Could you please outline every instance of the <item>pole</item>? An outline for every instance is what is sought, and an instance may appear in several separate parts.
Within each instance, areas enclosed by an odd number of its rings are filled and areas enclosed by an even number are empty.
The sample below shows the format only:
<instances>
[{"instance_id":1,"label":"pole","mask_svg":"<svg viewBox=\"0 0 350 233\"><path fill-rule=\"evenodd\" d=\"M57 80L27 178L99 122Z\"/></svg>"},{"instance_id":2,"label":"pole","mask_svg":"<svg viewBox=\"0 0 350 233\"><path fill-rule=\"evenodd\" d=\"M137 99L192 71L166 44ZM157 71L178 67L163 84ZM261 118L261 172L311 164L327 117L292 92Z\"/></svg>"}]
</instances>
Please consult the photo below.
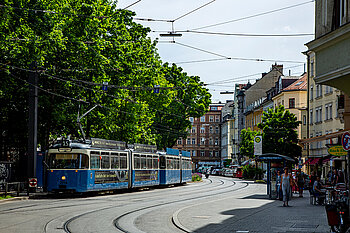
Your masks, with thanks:
<instances>
[{"instance_id":1,"label":"pole","mask_svg":"<svg viewBox=\"0 0 350 233\"><path fill-rule=\"evenodd\" d=\"M35 177L36 175L36 169L37 137L37 117L38 109L37 111L38 99L38 91L37 87L38 83L38 77L37 72L29 72L29 93L28 102L29 106L28 127L28 150L27 155L28 153L27 172L28 178ZM36 70L36 62L32 62L30 65L30 70Z\"/></svg>"}]
</instances>

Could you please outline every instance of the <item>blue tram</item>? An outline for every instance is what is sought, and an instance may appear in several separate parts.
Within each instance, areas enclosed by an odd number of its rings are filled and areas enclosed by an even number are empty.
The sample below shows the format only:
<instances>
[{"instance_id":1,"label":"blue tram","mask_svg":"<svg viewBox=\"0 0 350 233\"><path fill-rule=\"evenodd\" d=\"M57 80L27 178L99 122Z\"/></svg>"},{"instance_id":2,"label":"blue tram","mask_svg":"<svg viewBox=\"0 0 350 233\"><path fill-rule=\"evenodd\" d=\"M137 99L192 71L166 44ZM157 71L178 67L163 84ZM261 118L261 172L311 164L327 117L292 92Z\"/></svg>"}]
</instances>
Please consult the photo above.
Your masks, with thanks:
<instances>
[{"instance_id":1,"label":"blue tram","mask_svg":"<svg viewBox=\"0 0 350 233\"><path fill-rule=\"evenodd\" d=\"M189 182L192 181L192 165L190 152L185 151L181 151L181 178L180 182L183 183Z\"/></svg>"},{"instance_id":2,"label":"blue tram","mask_svg":"<svg viewBox=\"0 0 350 233\"><path fill-rule=\"evenodd\" d=\"M181 173L180 164L180 155L179 150L168 148L167 147L166 153L161 153L160 160L160 184L163 185L177 184L181 183L180 180Z\"/></svg>"},{"instance_id":3,"label":"blue tram","mask_svg":"<svg viewBox=\"0 0 350 233\"><path fill-rule=\"evenodd\" d=\"M164 184L169 184L182 183L192 180L189 179L190 167L190 157L175 155L163 155L157 152L155 146L136 144L132 145L134 148L127 148L125 142L121 142L94 138L93 139L84 141L74 141L64 140L58 141L48 150L48 158L49 168L47 174L47 188L49 192L84 192L123 189L129 188L153 186ZM163 158L166 164L165 175L162 179L162 165Z\"/></svg>"}]
</instances>

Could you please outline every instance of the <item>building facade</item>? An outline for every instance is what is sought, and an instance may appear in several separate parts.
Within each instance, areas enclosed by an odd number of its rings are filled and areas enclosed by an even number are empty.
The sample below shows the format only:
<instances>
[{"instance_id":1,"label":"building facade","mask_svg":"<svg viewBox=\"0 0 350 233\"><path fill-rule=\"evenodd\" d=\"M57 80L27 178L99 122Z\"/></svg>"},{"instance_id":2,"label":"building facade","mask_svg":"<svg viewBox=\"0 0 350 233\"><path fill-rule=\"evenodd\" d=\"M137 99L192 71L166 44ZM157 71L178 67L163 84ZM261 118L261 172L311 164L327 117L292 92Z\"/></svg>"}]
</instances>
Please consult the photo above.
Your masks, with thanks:
<instances>
[{"instance_id":1,"label":"building facade","mask_svg":"<svg viewBox=\"0 0 350 233\"><path fill-rule=\"evenodd\" d=\"M191 153L192 160L195 164L196 168L203 166L220 166L221 162L221 122L221 111L225 104L218 103L216 104L210 104L209 110L205 115L198 118L189 117L189 119L191 122L191 128L189 129L187 138L179 138L176 145L172 148L188 151Z\"/></svg>"},{"instance_id":2,"label":"building facade","mask_svg":"<svg viewBox=\"0 0 350 233\"><path fill-rule=\"evenodd\" d=\"M234 128L234 117L233 119L234 102L232 101L228 101L222 109L221 116L222 117L221 124L221 156L222 166L224 162L224 161L233 159L234 155L233 150Z\"/></svg>"}]
</instances>

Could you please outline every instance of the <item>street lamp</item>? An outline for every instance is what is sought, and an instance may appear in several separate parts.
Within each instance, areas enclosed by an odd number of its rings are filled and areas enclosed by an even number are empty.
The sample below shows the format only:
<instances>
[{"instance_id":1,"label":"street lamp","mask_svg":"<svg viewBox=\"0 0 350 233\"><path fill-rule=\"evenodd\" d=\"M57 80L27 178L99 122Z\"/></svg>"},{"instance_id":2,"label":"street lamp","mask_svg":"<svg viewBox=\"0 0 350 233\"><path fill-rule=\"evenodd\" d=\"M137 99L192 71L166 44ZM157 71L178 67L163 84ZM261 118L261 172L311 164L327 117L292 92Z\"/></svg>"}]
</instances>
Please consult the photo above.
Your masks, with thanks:
<instances>
[{"instance_id":1,"label":"street lamp","mask_svg":"<svg viewBox=\"0 0 350 233\"><path fill-rule=\"evenodd\" d=\"M182 35L182 34L174 32L167 32L169 33L161 34L159 35L162 37L181 37Z\"/></svg>"}]
</instances>

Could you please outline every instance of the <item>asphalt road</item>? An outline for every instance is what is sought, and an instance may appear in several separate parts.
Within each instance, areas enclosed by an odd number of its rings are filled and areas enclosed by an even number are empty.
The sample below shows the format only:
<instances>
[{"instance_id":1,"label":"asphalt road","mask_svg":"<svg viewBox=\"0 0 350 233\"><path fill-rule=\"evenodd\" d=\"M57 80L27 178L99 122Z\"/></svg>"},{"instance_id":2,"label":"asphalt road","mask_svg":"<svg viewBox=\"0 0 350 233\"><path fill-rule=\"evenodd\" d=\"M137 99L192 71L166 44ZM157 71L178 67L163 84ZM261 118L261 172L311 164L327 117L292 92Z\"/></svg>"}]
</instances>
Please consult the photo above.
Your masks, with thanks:
<instances>
[{"instance_id":1,"label":"asphalt road","mask_svg":"<svg viewBox=\"0 0 350 233\"><path fill-rule=\"evenodd\" d=\"M86 197L52 197L45 199L33 199L0 203L0 232L72 232L76 233L97 232L147 232L151 233L160 232L217 232L218 228L221 232L238 232L230 227L232 223L230 219L239 213L231 213L226 211L243 210L241 218L250 216L262 212L261 208L275 208L277 204L273 201L265 198L245 198L256 195L264 195L267 189L265 185L250 183L236 179L212 176L208 179L205 179L201 182L166 188L147 189L142 191L123 192L112 195L98 195ZM233 222L240 222L239 228L248 229L247 222L236 218Z\"/></svg>"}]
</instances>

